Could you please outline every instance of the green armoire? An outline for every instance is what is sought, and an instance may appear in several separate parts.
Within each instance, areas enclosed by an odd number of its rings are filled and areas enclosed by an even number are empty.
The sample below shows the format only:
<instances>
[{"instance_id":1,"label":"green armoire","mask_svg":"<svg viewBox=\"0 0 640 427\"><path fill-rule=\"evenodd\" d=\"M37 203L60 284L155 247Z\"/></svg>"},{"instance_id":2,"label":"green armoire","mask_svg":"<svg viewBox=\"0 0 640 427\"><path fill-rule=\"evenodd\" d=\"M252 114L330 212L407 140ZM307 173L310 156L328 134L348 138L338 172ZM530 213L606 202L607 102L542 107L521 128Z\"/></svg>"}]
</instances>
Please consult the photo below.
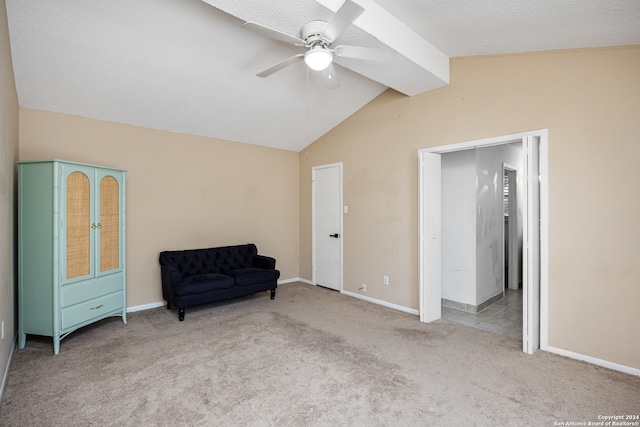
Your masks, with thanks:
<instances>
[{"instance_id":1,"label":"green armoire","mask_svg":"<svg viewBox=\"0 0 640 427\"><path fill-rule=\"evenodd\" d=\"M126 324L125 215L125 171L116 169L58 160L18 162L18 302L19 348L25 348L27 334L52 337L54 354L59 354L60 340L77 329L110 316L120 316Z\"/></svg>"}]
</instances>

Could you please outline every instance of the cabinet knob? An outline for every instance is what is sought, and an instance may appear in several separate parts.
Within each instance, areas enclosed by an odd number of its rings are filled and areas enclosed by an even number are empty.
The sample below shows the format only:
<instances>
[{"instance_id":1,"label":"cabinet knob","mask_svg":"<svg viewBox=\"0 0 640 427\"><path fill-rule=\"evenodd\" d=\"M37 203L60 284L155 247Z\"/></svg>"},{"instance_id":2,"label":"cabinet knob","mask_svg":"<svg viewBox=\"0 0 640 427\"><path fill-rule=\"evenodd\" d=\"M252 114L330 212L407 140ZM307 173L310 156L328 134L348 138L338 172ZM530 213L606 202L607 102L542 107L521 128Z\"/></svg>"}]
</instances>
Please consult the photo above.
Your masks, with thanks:
<instances>
[{"instance_id":1,"label":"cabinet knob","mask_svg":"<svg viewBox=\"0 0 640 427\"><path fill-rule=\"evenodd\" d=\"M92 229L96 229L97 228L95 223L92 223L91 226Z\"/></svg>"}]
</instances>

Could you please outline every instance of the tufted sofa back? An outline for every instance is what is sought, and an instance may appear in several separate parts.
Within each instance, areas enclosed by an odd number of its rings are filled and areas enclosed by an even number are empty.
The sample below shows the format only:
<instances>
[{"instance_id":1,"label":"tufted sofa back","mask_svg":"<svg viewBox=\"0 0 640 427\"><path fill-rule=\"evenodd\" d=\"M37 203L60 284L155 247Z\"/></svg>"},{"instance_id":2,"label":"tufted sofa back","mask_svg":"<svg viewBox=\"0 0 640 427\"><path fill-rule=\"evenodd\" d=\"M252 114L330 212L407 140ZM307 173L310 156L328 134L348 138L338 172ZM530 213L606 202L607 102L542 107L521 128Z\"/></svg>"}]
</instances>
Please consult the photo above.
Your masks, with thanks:
<instances>
[{"instance_id":1,"label":"tufted sofa back","mask_svg":"<svg viewBox=\"0 0 640 427\"><path fill-rule=\"evenodd\" d=\"M257 253L257 247L253 244L240 245L203 249L197 249L174 251L165 251L160 253L159 260L161 266L171 266L178 269L182 277L211 273L216 273L227 274L229 271L244 268L249 268L253 266L253 260Z\"/></svg>"}]
</instances>

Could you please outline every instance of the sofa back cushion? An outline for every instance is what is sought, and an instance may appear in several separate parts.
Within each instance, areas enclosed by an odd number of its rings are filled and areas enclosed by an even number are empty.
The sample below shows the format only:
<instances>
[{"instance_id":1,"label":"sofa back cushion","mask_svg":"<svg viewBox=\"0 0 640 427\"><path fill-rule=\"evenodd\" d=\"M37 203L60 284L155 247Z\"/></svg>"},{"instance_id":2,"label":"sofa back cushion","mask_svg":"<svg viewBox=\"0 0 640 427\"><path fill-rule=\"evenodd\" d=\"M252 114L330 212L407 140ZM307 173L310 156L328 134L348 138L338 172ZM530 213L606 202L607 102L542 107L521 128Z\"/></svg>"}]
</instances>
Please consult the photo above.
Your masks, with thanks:
<instances>
[{"instance_id":1,"label":"sofa back cushion","mask_svg":"<svg viewBox=\"0 0 640 427\"><path fill-rule=\"evenodd\" d=\"M202 274L213 273L228 274L229 271L252 267L253 263L253 259L257 254L257 247L253 244L221 247L204 249L196 249L176 251L167 251L161 252L159 257L160 265L172 266L177 268L183 278L190 276Z\"/></svg>"}]
</instances>

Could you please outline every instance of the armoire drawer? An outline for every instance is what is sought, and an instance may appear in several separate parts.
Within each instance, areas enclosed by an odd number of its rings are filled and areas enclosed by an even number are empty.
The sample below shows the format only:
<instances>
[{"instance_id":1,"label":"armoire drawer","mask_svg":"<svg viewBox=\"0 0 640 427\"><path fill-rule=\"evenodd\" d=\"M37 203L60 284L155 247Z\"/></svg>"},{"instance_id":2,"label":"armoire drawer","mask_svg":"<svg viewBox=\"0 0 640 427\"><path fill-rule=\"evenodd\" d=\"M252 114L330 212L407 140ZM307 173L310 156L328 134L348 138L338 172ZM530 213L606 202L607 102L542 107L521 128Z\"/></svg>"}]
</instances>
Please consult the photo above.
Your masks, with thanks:
<instances>
[{"instance_id":1,"label":"armoire drawer","mask_svg":"<svg viewBox=\"0 0 640 427\"><path fill-rule=\"evenodd\" d=\"M119 272L114 274L62 286L60 296L60 307L63 308L67 307L105 295L118 291L123 289L123 273Z\"/></svg>"},{"instance_id":2,"label":"armoire drawer","mask_svg":"<svg viewBox=\"0 0 640 427\"><path fill-rule=\"evenodd\" d=\"M87 301L61 310L61 328L63 331L67 329L88 321L92 319L100 317L119 309L124 310L124 295L122 290L114 293Z\"/></svg>"}]
</instances>

